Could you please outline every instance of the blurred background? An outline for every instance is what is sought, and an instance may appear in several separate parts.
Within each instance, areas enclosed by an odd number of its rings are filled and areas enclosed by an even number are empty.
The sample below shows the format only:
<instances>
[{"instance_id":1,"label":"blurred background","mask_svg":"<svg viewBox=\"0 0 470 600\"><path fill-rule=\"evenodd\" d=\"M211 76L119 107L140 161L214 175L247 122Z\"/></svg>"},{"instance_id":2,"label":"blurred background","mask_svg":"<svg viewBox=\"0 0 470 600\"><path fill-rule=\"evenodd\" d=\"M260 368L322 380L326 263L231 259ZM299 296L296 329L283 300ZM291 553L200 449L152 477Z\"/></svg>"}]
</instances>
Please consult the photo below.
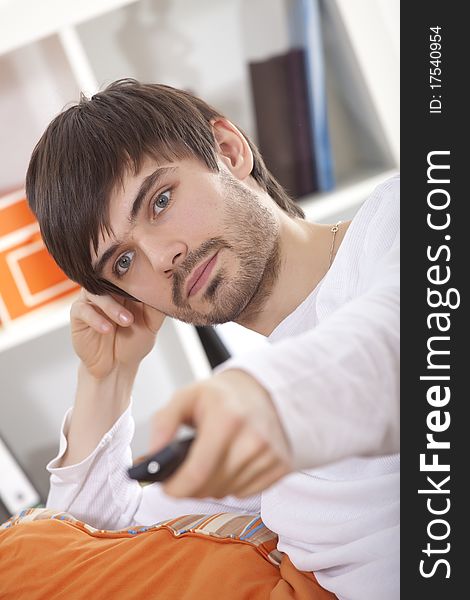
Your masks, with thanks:
<instances>
[{"instance_id":1,"label":"blurred background","mask_svg":"<svg viewBox=\"0 0 470 600\"><path fill-rule=\"evenodd\" d=\"M89 96L116 79L127 77L170 85L190 91L212 104L256 142L273 174L304 209L309 219L327 223L351 217L374 187L399 169L399 0L106 0L0 0L0 516L45 500L49 484L45 466L57 451L60 427L65 410L73 404L77 360L72 352L68 324L70 305L78 289L62 275L45 250L36 223L25 202L24 179L31 151L53 116L79 99L80 91ZM210 374L214 362L207 338L191 326L166 320L155 350L144 360L134 391L136 431L133 447L136 456L147 451L150 415L180 386ZM261 336L230 323L214 328L230 355L268 342Z\"/></svg>"}]
</instances>

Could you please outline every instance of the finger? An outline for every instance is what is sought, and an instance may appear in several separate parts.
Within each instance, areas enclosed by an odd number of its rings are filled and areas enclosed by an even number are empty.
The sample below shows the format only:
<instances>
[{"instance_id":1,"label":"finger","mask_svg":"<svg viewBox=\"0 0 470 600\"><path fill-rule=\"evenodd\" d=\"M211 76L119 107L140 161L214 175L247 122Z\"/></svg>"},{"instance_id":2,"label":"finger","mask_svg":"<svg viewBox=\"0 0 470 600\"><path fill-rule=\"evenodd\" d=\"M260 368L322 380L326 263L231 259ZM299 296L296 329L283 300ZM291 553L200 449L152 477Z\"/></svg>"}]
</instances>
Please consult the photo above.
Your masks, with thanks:
<instances>
[{"instance_id":1,"label":"finger","mask_svg":"<svg viewBox=\"0 0 470 600\"><path fill-rule=\"evenodd\" d=\"M221 415L219 411L211 410L198 426L197 438L193 444L187 458L176 472L174 476L170 478L163 488L166 493L175 497L199 497L204 494L211 479L216 480L225 473L223 465L226 460L227 452L233 438L241 426L241 419L236 415Z\"/></svg>"},{"instance_id":2,"label":"finger","mask_svg":"<svg viewBox=\"0 0 470 600\"><path fill-rule=\"evenodd\" d=\"M266 440L261 437L259 433L246 426L232 441L228 449L223 463L217 473L209 479L203 491L204 494L219 498L230 494L234 484L241 479L245 482L249 477L250 479L266 467L267 463L277 459L273 459L271 446Z\"/></svg>"},{"instance_id":3,"label":"finger","mask_svg":"<svg viewBox=\"0 0 470 600\"><path fill-rule=\"evenodd\" d=\"M172 440L182 424L192 425L194 421L192 417L192 404L191 400L195 392L193 384L188 389L184 388L176 391L166 406L155 413L152 419L149 449L150 454L156 453Z\"/></svg>"},{"instance_id":4,"label":"finger","mask_svg":"<svg viewBox=\"0 0 470 600\"><path fill-rule=\"evenodd\" d=\"M262 472L257 474L247 481L234 486L231 490L229 494L241 498L245 498L264 491L273 485L290 472L285 465L277 463L273 463L271 467Z\"/></svg>"},{"instance_id":5,"label":"finger","mask_svg":"<svg viewBox=\"0 0 470 600\"><path fill-rule=\"evenodd\" d=\"M207 481L202 493L218 498L229 494L233 482L245 473L253 471L254 466L260 458L265 456L270 450L269 444L261 438L259 434L248 427L244 427L231 441L230 445L227 449L224 459L219 468Z\"/></svg>"},{"instance_id":6,"label":"finger","mask_svg":"<svg viewBox=\"0 0 470 600\"><path fill-rule=\"evenodd\" d=\"M281 466L280 463L279 458L269 451L251 462L244 470L239 472L237 476L234 476L230 482L225 486L225 490L229 490L229 493L235 495L260 481L268 474L272 472Z\"/></svg>"},{"instance_id":7,"label":"finger","mask_svg":"<svg viewBox=\"0 0 470 600\"><path fill-rule=\"evenodd\" d=\"M231 444L224 462L216 477L210 479L204 488L200 489L198 496L203 498L208 496L219 498L237 493L254 484L269 471L280 468L284 474L292 471L290 464L286 462L272 444L272 440L265 439L261 434L247 425Z\"/></svg>"},{"instance_id":8,"label":"finger","mask_svg":"<svg viewBox=\"0 0 470 600\"><path fill-rule=\"evenodd\" d=\"M134 318L133 313L115 298L109 295L95 295L85 291L85 302L88 304L94 305L100 308L103 313L112 321L121 326L128 326L133 323Z\"/></svg>"},{"instance_id":9,"label":"finger","mask_svg":"<svg viewBox=\"0 0 470 600\"><path fill-rule=\"evenodd\" d=\"M199 497L205 497L209 496L217 498L222 498L228 495L237 495L240 491L244 491L247 487L260 481L267 473L281 469L283 473L287 473L291 470L287 464L282 461L277 452L273 450L269 443L257 438L254 448L259 448L259 451L254 451L243 460L237 458L244 453L239 449L245 446L237 443L231 445L228 455L224 464L224 471L219 473L218 477L209 482L204 488L199 491ZM264 488L260 487L254 491L260 491ZM231 465L236 464L235 469Z\"/></svg>"},{"instance_id":10,"label":"finger","mask_svg":"<svg viewBox=\"0 0 470 600\"><path fill-rule=\"evenodd\" d=\"M107 333L113 330L113 324L107 319L90 304L83 302L77 302L72 305L70 313L73 329L78 330L84 327L90 327L99 333Z\"/></svg>"}]
</instances>

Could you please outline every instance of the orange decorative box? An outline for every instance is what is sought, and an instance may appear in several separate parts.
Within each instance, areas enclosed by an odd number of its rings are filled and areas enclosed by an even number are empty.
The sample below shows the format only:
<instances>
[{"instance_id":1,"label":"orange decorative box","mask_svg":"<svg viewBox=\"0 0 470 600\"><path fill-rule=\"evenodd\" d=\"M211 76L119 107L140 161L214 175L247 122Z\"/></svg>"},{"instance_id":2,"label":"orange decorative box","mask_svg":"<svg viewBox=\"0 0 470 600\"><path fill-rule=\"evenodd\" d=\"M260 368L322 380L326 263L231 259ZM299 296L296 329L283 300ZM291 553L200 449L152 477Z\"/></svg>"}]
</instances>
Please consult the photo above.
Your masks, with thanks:
<instances>
[{"instance_id":1,"label":"orange decorative box","mask_svg":"<svg viewBox=\"0 0 470 600\"><path fill-rule=\"evenodd\" d=\"M40 235L38 223L30 210L23 190L0 198L0 320L5 323L23 315L49 302L78 289L77 285L66 277L47 251Z\"/></svg>"}]
</instances>

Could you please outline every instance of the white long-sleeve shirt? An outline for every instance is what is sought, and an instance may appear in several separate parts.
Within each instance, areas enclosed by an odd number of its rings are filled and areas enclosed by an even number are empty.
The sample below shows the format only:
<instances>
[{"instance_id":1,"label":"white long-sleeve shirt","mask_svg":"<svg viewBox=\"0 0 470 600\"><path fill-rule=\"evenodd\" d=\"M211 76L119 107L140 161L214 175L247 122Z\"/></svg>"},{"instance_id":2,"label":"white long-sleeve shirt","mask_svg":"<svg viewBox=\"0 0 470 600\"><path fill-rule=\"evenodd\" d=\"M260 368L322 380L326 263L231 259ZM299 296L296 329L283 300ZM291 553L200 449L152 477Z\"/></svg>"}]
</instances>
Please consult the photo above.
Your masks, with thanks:
<instances>
[{"instance_id":1,"label":"white long-sleeve shirt","mask_svg":"<svg viewBox=\"0 0 470 600\"><path fill-rule=\"evenodd\" d=\"M273 330L266 347L229 360L215 371L239 367L254 376L270 393L293 450L296 471L260 494L246 499L233 498L194 500L168 498L157 483L143 488L125 476L132 461L130 446L134 428L130 405L90 455L79 464L61 468L56 466L65 452L70 409L64 419L58 456L47 466L52 478L47 507L69 512L95 526L114 529L134 524L149 524L184 513L261 512L264 523L279 535L278 549L287 553L298 569L315 572L318 582L344 600L394 600L399 597L399 456L399 394L399 177L393 177L378 187L361 207L348 229L329 272L307 298Z\"/></svg>"}]
</instances>

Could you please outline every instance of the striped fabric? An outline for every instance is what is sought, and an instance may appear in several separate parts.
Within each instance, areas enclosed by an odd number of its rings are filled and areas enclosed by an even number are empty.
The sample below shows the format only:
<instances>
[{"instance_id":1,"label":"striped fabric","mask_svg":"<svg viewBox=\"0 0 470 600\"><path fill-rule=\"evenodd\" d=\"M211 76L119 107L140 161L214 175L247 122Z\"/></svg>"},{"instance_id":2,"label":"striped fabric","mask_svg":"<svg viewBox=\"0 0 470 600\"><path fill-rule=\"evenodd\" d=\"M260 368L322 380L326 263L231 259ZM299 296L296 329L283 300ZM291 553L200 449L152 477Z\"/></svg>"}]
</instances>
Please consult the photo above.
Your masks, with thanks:
<instances>
[{"instance_id":1,"label":"striped fabric","mask_svg":"<svg viewBox=\"0 0 470 600\"><path fill-rule=\"evenodd\" d=\"M100 530L76 519L70 514L63 512L58 512L45 508L30 508L19 513L0 525L0 530L23 524L28 522L49 519L56 519L70 523L95 537L114 538L135 536L141 533L164 528L171 531L175 537L190 534L200 534L222 539L230 538L236 542L251 544L271 563L279 567L284 554L276 549L278 539L277 535L266 527L262 521L259 514L220 513L211 515L186 515L171 519L161 521L151 526L136 526L119 530Z\"/></svg>"}]
</instances>

